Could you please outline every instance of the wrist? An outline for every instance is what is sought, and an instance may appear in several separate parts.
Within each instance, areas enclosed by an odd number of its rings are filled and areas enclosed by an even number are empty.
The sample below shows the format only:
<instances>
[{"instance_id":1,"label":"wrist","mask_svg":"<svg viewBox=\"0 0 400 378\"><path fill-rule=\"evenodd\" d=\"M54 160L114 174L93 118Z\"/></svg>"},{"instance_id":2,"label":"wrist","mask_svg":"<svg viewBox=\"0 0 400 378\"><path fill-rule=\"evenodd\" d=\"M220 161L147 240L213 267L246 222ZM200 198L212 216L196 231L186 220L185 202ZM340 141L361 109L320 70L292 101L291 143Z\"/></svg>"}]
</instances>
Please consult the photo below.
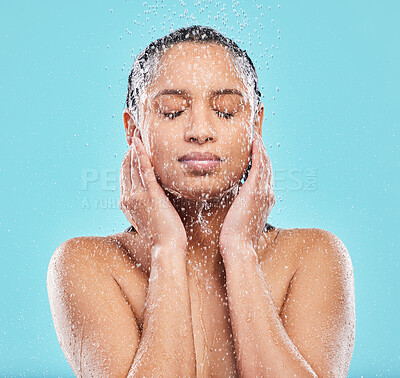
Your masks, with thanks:
<instances>
[{"instance_id":1,"label":"wrist","mask_svg":"<svg viewBox=\"0 0 400 378\"><path fill-rule=\"evenodd\" d=\"M249 261L253 261L258 262L258 257L255 249L251 243L240 242L234 243L225 244L220 246L220 252L223 259L225 265L231 264L235 264L239 262Z\"/></svg>"},{"instance_id":2,"label":"wrist","mask_svg":"<svg viewBox=\"0 0 400 378\"><path fill-rule=\"evenodd\" d=\"M176 264L180 262L185 262L186 256L186 250L182 247L175 247L168 245L167 246L163 245L153 245L150 250L152 262L157 262L169 264Z\"/></svg>"}]
</instances>

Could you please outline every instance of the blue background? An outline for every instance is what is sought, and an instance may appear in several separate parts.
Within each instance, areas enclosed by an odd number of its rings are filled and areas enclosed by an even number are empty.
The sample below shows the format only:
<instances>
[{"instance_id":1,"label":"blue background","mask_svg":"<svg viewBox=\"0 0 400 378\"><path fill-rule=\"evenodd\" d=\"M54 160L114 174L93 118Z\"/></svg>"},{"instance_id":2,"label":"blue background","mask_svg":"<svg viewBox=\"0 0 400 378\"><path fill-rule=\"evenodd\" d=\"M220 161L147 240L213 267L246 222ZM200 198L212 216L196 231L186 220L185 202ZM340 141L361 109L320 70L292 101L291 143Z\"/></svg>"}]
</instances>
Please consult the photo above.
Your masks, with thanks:
<instances>
[{"instance_id":1,"label":"blue background","mask_svg":"<svg viewBox=\"0 0 400 378\"><path fill-rule=\"evenodd\" d=\"M399 167L400 51L399 2L395 1L278 2L272 1L186 1L121 1L16 1L3 3L0 15L0 35L2 55L0 62L1 186L3 195L0 216L1 263L0 370L5 376L74 376L60 348L53 327L46 287L47 266L53 252L64 240L81 235L107 235L124 230L129 224L118 207L120 163L127 149L122 120L128 77L134 57L151 41L179 27L196 23L215 27L248 51L258 70L261 89L266 107L263 138L273 164L277 201L268 222L286 228L318 227L331 231L345 243L353 262L356 288L356 340L349 376L400 376L399 314L399 198Z\"/></svg>"}]
</instances>

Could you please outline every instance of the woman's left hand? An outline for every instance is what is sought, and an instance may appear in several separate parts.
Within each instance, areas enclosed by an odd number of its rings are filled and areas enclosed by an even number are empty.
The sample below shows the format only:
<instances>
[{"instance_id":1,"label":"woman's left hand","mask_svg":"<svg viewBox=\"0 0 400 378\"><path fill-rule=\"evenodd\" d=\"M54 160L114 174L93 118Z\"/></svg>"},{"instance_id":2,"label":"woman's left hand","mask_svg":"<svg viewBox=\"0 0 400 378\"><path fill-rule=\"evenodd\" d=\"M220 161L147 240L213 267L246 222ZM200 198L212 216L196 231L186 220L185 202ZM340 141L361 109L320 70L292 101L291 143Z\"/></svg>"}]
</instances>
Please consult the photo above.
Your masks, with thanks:
<instances>
[{"instance_id":1,"label":"woman's left hand","mask_svg":"<svg viewBox=\"0 0 400 378\"><path fill-rule=\"evenodd\" d=\"M252 165L247 179L244 184L240 184L239 193L233 202L226 216L220 233L219 244L222 257L225 250L239 246L249 246L257 250L258 242L268 217L275 203L275 195L273 191L273 187L272 166L261 137L256 131L252 147Z\"/></svg>"}]
</instances>

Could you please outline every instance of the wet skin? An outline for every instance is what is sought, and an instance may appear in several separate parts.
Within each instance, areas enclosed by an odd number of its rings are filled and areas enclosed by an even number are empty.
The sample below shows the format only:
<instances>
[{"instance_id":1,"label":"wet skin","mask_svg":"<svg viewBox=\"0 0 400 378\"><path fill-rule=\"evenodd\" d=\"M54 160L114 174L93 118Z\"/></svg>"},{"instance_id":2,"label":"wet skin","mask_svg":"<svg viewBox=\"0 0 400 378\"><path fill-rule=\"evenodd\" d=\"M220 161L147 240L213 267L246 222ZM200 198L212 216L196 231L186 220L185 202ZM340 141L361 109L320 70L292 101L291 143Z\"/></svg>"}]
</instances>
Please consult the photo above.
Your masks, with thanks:
<instances>
[{"instance_id":1,"label":"wet skin","mask_svg":"<svg viewBox=\"0 0 400 378\"><path fill-rule=\"evenodd\" d=\"M123 212L139 233L120 233L106 237L85 237L71 239L58 248L49 267L48 284L54 322L63 350L75 372L101 371L110 376L127 376L146 330L152 328L146 321L146 307L156 309L157 297L149 297L151 281L169 269L182 273L168 278L182 283L183 291L171 302L165 305L165 325L170 327L170 336L182 340L182 350L176 350L177 362L194 343L195 371L197 376L310 376L342 376L348 370L354 342L354 286L351 260L342 242L328 231L317 229L276 229L265 233L261 232L275 201L272 186L272 171L270 161L261 141L263 108L261 104L252 123L252 109L246 87L223 48L216 45L196 45L184 43L174 47L164 56L140 109L141 127L136 126L128 110L124 111L124 122L129 148L121 168L121 190ZM212 173L192 172L179 162L178 157L192 151L211 151L224 159ZM252 154L254 163L245 185L238 184ZM131 145L134 137L140 138L135 149ZM184 326L174 335L174 326L179 327L182 322ZM163 248L170 253L161 258ZM145 337L154 341L148 331ZM166 333L165 343L170 344Z\"/></svg>"},{"instance_id":2,"label":"wet skin","mask_svg":"<svg viewBox=\"0 0 400 378\"><path fill-rule=\"evenodd\" d=\"M130 368L142 335L146 300L149 284L148 248L137 234L121 232L107 237L80 237L71 239L61 245L54 254L52 266L49 272L48 283L54 321L61 346L65 354L70 353L69 363L79 377L79 371L89 371L81 361L91 355L97 355L99 360L93 360L89 369L100 366L110 376L125 376ZM295 341L296 348L305 356L319 376L344 376L342 372L348 368L354 344L354 287L351 261L342 243L332 233L319 229L275 229L261 235L257 253L259 264L276 311L288 336ZM222 268L219 275L188 273L188 284L190 291L193 333L196 351L197 376L238 376L238 371L226 294L225 272ZM284 372L281 364L279 376L293 376ZM63 293L58 299L56 293L50 294L52 290ZM91 349L92 343L101 346ZM76 326L71 330L70 321Z\"/></svg>"}]
</instances>

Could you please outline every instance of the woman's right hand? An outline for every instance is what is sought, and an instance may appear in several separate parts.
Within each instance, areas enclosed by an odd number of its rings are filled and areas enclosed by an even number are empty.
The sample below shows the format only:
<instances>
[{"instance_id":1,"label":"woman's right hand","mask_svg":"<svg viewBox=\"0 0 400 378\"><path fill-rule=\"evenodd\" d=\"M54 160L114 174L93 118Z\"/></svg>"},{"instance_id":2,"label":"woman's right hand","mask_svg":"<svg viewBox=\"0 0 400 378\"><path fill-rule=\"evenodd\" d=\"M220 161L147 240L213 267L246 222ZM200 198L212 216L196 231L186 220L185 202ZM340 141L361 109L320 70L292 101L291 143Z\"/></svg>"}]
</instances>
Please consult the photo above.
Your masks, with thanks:
<instances>
[{"instance_id":1,"label":"woman's right hand","mask_svg":"<svg viewBox=\"0 0 400 378\"><path fill-rule=\"evenodd\" d=\"M139 138L133 136L132 143L123 160L120 173L120 185L121 193L119 206L125 215L130 224L132 224L150 248L155 247L159 247L174 248L180 251L185 251L187 246L187 238L184 226L179 215L165 193L163 189L156 180L155 173L143 144Z\"/></svg>"}]
</instances>

